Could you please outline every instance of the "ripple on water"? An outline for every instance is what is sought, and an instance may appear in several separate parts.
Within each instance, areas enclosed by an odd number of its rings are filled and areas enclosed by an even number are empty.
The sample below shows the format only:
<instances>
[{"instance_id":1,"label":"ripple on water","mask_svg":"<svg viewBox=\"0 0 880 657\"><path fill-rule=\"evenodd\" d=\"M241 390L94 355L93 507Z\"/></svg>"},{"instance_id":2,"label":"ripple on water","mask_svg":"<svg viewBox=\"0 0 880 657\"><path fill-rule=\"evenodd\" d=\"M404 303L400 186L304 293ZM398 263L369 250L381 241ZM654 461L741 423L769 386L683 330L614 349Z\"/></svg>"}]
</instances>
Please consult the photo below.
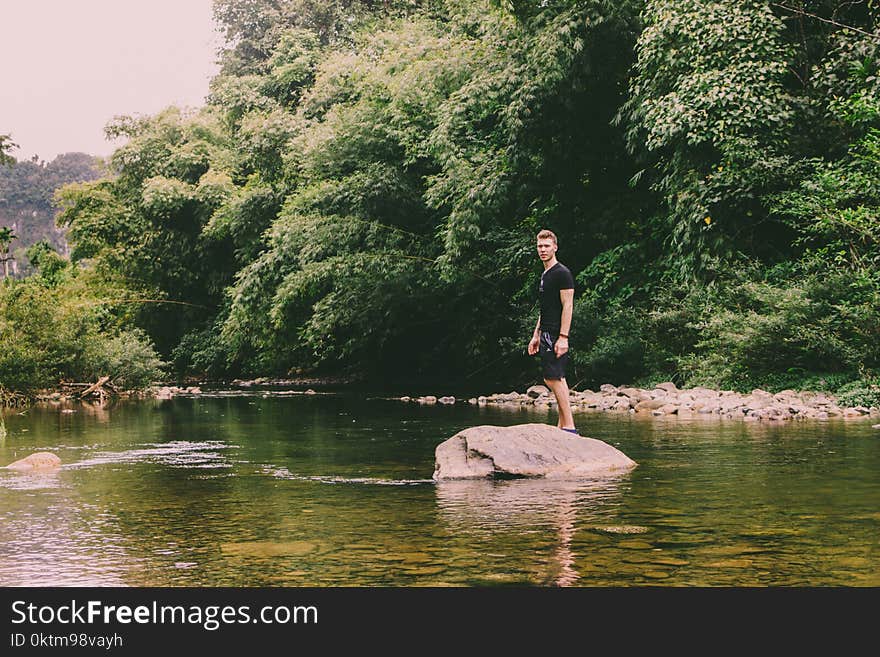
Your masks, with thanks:
<instances>
[{"instance_id":1,"label":"ripple on water","mask_svg":"<svg viewBox=\"0 0 880 657\"><path fill-rule=\"evenodd\" d=\"M289 480L304 481L332 484L354 484L400 486L421 485L434 483L433 479L393 479L366 477L349 477L329 475L299 475L292 473L285 467L266 466L262 467L262 472L276 478Z\"/></svg>"},{"instance_id":2,"label":"ripple on water","mask_svg":"<svg viewBox=\"0 0 880 657\"><path fill-rule=\"evenodd\" d=\"M147 443L140 448L114 452L100 452L79 462L64 465L61 469L79 469L111 464L149 462L175 467L196 468L232 468L232 464L222 450L235 449L239 446L219 441L173 441L166 443Z\"/></svg>"},{"instance_id":3,"label":"ripple on water","mask_svg":"<svg viewBox=\"0 0 880 657\"><path fill-rule=\"evenodd\" d=\"M635 525L617 525L613 526L599 526L587 528L602 532L612 534L641 534L646 533L651 530L648 527Z\"/></svg>"}]
</instances>

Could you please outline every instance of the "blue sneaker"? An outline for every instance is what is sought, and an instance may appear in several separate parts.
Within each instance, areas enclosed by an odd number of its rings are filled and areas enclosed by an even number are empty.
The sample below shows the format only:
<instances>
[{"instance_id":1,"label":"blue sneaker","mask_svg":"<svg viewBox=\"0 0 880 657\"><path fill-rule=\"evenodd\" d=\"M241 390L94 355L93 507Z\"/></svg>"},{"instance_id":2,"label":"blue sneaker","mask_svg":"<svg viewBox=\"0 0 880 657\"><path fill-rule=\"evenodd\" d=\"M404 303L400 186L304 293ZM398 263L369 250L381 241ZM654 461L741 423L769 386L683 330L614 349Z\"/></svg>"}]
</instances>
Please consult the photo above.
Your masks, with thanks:
<instances>
[{"instance_id":1,"label":"blue sneaker","mask_svg":"<svg viewBox=\"0 0 880 657\"><path fill-rule=\"evenodd\" d=\"M580 436L576 428L562 428L563 431L573 434L577 436Z\"/></svg>"}]
</instances>

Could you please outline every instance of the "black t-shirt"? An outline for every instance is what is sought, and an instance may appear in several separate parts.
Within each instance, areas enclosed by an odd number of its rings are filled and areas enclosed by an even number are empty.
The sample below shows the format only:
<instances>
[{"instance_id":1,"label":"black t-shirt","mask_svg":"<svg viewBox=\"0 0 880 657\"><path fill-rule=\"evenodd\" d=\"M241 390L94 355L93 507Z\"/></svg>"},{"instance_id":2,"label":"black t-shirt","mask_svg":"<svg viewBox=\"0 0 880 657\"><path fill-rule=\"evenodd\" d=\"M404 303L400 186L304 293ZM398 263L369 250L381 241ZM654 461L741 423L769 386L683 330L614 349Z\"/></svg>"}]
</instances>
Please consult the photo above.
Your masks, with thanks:
<instances>
[{"instance_id":1,"label":"black t-shirt","mask_svg":"<svg viewBox=\"0 0 880 657\"><path fill-rule=\"evenodd\" d=\"M557 334L561 328L562 303L560 297L560 291L574 288L573 276L568 268L558 262L542 273L539 285L540 315L541 321L540 326L541 330Z\"/></svg>"}]
</instances>

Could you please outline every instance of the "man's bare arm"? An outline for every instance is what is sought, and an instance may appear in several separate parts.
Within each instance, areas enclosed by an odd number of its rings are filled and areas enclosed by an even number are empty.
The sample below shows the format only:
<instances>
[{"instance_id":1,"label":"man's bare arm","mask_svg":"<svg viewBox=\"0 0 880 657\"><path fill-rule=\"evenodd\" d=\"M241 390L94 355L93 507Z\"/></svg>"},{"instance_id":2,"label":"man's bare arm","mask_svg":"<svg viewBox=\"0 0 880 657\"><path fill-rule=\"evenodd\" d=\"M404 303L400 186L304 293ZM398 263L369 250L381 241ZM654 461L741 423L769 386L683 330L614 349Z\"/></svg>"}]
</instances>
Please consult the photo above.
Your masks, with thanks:
<instances>
[{"instance_id":1,"label":"man's bare arm","mask_svg":"<svg viewBox=\"0 0 880 657\"><path fill-rule=\"evenodd\" d=\"M539 344L540 332L540 315L531 339L528 346L527 351L529 355L533 355L537 353Z\"/></svg>"},{"instance_id":2,"label":"man's bare arm","mask_svg":"<svg viewBox=\"0 0 880 657\"><path fill-rule=\"evenodd\" d=\"M574 289L565 289L560 291L560 298L562 305L561 325L560 334L554 348L555 354L559 357L568 351L568 337L571 325L573 312L573 301Z\"/></svg>"}]
</instances>

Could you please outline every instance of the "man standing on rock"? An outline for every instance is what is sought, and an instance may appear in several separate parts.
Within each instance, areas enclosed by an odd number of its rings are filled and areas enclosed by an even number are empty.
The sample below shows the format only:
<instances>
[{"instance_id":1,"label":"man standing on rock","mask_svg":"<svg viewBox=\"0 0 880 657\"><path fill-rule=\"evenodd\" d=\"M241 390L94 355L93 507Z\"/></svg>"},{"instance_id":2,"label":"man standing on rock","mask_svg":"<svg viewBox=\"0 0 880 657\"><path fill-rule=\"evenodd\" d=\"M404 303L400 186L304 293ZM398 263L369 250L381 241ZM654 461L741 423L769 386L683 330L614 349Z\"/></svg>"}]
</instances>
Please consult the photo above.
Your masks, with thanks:
<instances>
[{"instance_id":1,"label":"man standing on rock","mask_svg":"<svg viewBox=\"0 0 880 657\"><path fill-rule=\"evenodd\" d=\"M539 286L540 315L528 347L529 356L540 353L544 380L556 397L558 409L558 427L573 434L577 434L569 401L569 390L565 377L565 370L569 356L569 333L572 319L574 288L573 277L569 269L559 262L556 257L558 247L556 235L548 230L541 230L537 236L537 253L544 267Z\"/></svg>"}]
</instances>

